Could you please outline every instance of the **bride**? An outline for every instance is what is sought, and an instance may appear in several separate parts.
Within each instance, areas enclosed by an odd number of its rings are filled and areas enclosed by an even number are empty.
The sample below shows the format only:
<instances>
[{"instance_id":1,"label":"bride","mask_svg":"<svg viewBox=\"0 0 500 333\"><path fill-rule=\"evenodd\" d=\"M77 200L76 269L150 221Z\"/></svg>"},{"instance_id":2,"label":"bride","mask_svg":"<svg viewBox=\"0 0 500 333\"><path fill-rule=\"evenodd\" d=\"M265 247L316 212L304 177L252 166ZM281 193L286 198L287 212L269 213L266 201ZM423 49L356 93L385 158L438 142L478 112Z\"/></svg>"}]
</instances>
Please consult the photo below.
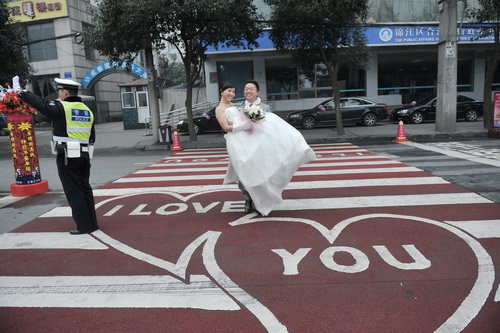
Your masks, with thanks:
<instances>
[{"instance_id":1,"label":"bride","mask_svg":"<svg viewBox=\"0 0 500 333\"><path fill-rule=\"evenodd\" d=\"M255 208L261 215L266 216L282 201L282 193L296 171L300 166L316 158L315 154L305 141L300 132L278 116L273 113L268 112L263 119L255 121L250 120L244 113L241 106L231 103L235 96L236 90L232 83L226 82L220 90L221 98L220 102L216 109L216 117L222 128L227 133L226 144L230 162L223 184L239 182L248 193L250 197L246 200L245 210L248 214Z\"/></svg>"}]
</instances>

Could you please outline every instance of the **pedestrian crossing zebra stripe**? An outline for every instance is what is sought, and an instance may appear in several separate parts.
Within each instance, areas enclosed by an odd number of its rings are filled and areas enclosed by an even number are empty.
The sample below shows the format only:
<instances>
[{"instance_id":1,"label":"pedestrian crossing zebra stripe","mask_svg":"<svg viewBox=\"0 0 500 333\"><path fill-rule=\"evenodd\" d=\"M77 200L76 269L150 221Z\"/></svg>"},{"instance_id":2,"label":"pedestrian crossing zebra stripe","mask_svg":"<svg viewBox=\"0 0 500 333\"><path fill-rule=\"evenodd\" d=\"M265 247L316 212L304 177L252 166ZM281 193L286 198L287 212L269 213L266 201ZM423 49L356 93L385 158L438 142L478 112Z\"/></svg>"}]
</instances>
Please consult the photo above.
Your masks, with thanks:
<instances>
[{"instance_id":1,"label":"pedestrian crossing zebra stripe","mask_svg":"<svg viewBox=\"0 0 500 333\"><path fill-rule=\"evenodd\" d=\"M468 193L448 193L430 194L404 195L392 196L394 195L378 196L342 197L330 198L298 199L287 199L275 207L274 211L320 210L348 209L361 208L388 207L432 206L443 205L489 204L491 201L474 193L466 192ZM58 207L40 216L40 218L67 217L71 217L71 211L70 207ZM185 201L191 200L195 197L215 191L200 192L186 197L174 192L151 192L132 194L134 195L158 193L168 194ZM131 195L126 195L112 199L114 200L127 197ZM96 208L100 207L102 203L97 203ZM225 212L223 208L222 212ZM234 212L234 209L230 211Z\"/></svg>"}]
</instances>

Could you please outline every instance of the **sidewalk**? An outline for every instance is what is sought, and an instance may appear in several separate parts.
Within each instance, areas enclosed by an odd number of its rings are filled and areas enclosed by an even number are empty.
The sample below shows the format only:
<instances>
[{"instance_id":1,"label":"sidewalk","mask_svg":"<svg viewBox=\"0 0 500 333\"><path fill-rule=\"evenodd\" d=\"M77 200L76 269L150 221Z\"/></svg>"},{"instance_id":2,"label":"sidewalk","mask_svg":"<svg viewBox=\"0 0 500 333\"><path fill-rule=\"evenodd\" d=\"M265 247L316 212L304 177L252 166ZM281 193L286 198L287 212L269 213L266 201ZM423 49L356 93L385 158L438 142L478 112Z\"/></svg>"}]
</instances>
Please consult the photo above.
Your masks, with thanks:
<instances>
[{"instance_id":1,"label":"sidewalk","mask_svg":"<svg viewBox=\"0 0 500 333\"><path fill-rule=\"evenodd\" d=\"M390 143L396 138L398 131L398 123L385 121L373 126L344 125L345 135L338 135L335 127L323 127L310 130L298 129L309 144L348 142L355 144L365 143ZM405 133L408 140L413 141L447 140L452 139L474 138L487 136L487 130L483 128L483 123L481 119L475 122L457 122L455 132L451 133L438 132L435 128L435 123L409 124L404 125ZM225 140L222 133L204 133L197 136L197 141L190 141L189 136L185 133L179 133L180 146L185 149L208 148L225 148ZM151 135L142 139L135 144L135 148L141 150L153 150L168 149L163 145L154 143Z\"/></svg>"}]
</instances>

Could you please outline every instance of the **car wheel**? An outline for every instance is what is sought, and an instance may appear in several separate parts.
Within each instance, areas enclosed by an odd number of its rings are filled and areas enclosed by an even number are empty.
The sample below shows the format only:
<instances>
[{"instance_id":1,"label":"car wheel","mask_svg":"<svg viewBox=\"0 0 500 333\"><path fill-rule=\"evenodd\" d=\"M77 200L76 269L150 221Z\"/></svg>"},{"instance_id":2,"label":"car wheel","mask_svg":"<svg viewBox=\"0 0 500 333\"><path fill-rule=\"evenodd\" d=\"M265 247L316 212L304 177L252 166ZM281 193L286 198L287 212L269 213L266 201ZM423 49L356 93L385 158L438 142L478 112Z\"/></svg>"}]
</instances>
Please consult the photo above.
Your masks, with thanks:
<instances>
[{"instance_id":1,"label":"car wheel","mask_svg":"<svg viewBox=\"0 0 500 333\"><path fill-rule=\"evenodd\" d=\"M377 117L375 114L371 113L368 113L364 115L362 120L362 124L366 126L371 126L375 125L377 121Z\"/></svg>"},{"instance_id":2,"label":"car wheel","mask_svg":"<svg viewBox=\"0 0 500 333\"><path fill-rule=\"evenodd\" d=\"M196 136L197 135L201 133L200 127L196 124L193 125Z\"/></svg>"},{"instance_id":3,"label":"car wheel","mask_svg":"<svg viewBox=\"0 0 500 333\"><path fill-rule=\"evenodd\" d=\"M423 114L420 112L414 112L410 117L411 122L415 124L419 124L423 122L424 118Z\"/></svg>"},{"instance_id":4,"label":"car wheel","mask_svg":"<svg viewBox=\"0 0 500 333\"><path fill-rule=\"evenodd\" d=\"M301 123L301 127L304 129L314 129L316 126L316 120L315 118L311 116L308 116L304 118Z\"/></svg>"},{"instance_id":5,"label":"car wheel","mask_svg":"<svg viewBox=\"0 0 500 333\"><path fill-rule=\"evenodd\" d=\"M8 135L8 131L4 129L0 129L0 136L6 136Z\"/></svg>"},{"instance_id":6,"label":"car wheel","mask_svg":"<svg viewBox=\"0 0 500 333\"><path fill-rule=\"evenodd\" d=\"M476 121L478 117L478 115L477 111L473 109L470 109L466 111L465 118L466 121L471 122Z\"/></svg>"}]
</instances>

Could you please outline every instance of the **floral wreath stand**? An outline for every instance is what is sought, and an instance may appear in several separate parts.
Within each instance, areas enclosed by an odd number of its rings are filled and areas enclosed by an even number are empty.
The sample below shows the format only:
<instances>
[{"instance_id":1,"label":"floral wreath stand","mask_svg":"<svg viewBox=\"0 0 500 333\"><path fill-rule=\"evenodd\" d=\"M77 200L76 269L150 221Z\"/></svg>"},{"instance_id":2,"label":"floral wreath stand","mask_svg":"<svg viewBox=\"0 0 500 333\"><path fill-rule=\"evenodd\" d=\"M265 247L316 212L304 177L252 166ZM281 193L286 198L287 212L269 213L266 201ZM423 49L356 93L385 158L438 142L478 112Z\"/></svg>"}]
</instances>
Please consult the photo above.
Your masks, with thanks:
<instances>
[{"instance_id":1,"label":"floral wreath stand","mask_svg":"<svg viewBox=\"0 0 500 333\"><path fill-rule=\"evenodd\" d=\"M15 183L11 184L10 187L12 196L21 197L44 193L48 192L48 181L41 178L35 135L33 116L32 114L15 112L6 114L10 138L10 148L14 165Z\"/></svg>"}]
</instances>

